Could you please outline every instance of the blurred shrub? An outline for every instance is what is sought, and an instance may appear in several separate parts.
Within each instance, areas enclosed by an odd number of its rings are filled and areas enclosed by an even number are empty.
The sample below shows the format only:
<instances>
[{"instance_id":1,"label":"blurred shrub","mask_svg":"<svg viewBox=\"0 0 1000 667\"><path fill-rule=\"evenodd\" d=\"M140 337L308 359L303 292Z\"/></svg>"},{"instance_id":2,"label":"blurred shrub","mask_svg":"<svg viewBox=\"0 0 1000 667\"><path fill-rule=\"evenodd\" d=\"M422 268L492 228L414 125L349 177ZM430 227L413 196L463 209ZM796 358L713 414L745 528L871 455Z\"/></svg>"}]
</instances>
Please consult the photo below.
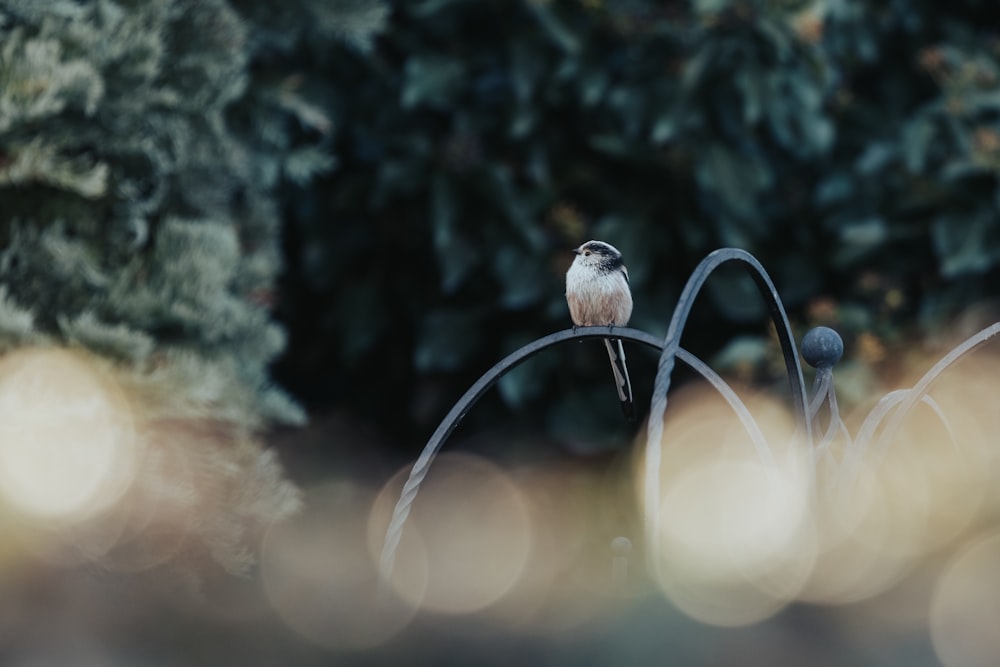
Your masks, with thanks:
<instances>
[{"instance_id":1,"label":"blurred shrub","mask_svg":"<svg viewBox=\"0 0 1000 667\"><path fill-rule=\"evenodd\" d=\"M87 531L125 536L125 519L143 526L142 538L131 542L152 550L160 525L146 515L146 507L185 538L187 556L236 572L246 572L258 531L298 508L298 493L258 436L269 423L303 423L303 409L272 382L269 366L285 346L285 331L270 315L282 260L278 187L286 179L304 180L330 166L331 158L317 138L297 129L323 123L323 115L283 76L268 78L264 63L317 35L329 40L344 36L355 48L367 44L386 11L370 0L285 2L279 10L266 2L213 0L132 1L0 0L0 347L5 363L25 348L84 348L88 366L108 371L130 394L122 410L136 425L124 451L143 460L127 499L107 523ZM35 384L11 380L5 406L38 416L19 432L4 432L5 443L18 455L30 450L49 465L7 471L20 485L48 490L32 473L75 469L74 452L99 451L93 435L65 425L74 415L95 412L91 404L62 405L33 367L22 373ZM55 440L50 452L40 434L52 423L75 437ZM111 537L102 550L78 550L106 564ZM73 533L68 524L38 522L43 530ZM15 524L21 521L5 503L2 510ZM181 459L188 474L169 467Z\"/></svg>"},{"instance_id":2,"label":"blurred shrub","mask_svg":"<svg viewBox=\"0 0 1000 667\"><path fill-rule=\"evenodd\" d=\"M285 282L283 310L293 341L280 373L312 405L344 404L403 432L427 433L473 378L524 341L568 325L562 282L570 248L591 237L610 241L625 253L637 305L632 325L662 333L688 271L709 251L723 245L743 246L759 256L797 317L892 339L915 316L930 325L987 294L1000 265L997 172L1000 162L1000 43L987 2L964 0L948 3L854 0L541 1L426 0L396 4L387 31L370 52L317 47L299 55L298 66L322 74L337 165L329 175L285 193L290 223L286 247L294 262ZM617 417L606 362L595 348L581 347L534 360L530 369L504 380L500 393L509 409L544 422L562 437L595 440ZM743 276L722 274L710 284L710 304L692 321L685 341L696 353L711 353L736 334L764 335L764 311ZM636 353L634 379L643 402L653 369Z\"/></svg>"}]
</instances>

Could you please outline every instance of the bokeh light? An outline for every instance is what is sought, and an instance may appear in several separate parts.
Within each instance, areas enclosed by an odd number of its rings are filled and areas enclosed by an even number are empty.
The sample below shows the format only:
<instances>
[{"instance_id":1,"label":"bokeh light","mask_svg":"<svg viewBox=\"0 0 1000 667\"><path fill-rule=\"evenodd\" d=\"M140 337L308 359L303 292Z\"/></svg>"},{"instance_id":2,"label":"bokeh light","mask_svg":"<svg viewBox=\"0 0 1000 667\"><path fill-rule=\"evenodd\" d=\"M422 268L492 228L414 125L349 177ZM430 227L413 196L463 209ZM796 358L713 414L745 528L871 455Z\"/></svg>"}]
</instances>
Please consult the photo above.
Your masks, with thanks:
<instances>
[{"instance_id":1,"label":"bokeh light","mask_svg":"<svg viewBox=\"0 0 1000 667\"><path fill-rule=\"evenodd\" d=\"M476 612L491 606L512 590L524 570L532 550L533 537L526 503L518 487L504 470L482 458L467 454L446 453L439 456L416 498L403 534L411 533L420 539L400 543L390 584L395 592L409 602L427 610L456 614ZM380 550L390 514L409 469L405 468L385 485L372 512L371 543L373 554ZM406 571L427 574L415 580L405 576Z\"/></svg>"},{"instance_id":2,"label":"bokeh light","mask_svg":"<svg viewBox=\"0 0 1000 667\"><path fill-rule=\"evenodd\" d=\"M403 604L399 599L378 597L376 570L367 545L367 521L374 494L370 489L352 481L335 481L309 489L305 496L306 509L294 518L275 524L264 537L261 559L261 572L268 598L284 622L296 632L314 642L329 648L356 650L373 647L390 639L409 623L416 611L416 606ZM418 579L404 561L400 566L412 582Z\"/></svg>"},{"instance_id":3,"label":"bokeh light","mask_svg":"<svg viewBox=\"0 0 1000 667\"><path fill-rule=\"evenodd\" d=\"M824 486L824 477L820 475L820 490L815 510L818 544L818 553L813 573L799 598L812 603L843 604L860 601L883 592L901 579L914 566L916 554L914 546L920 523L910 520L905 513L898 520L882 480L869 465L857 465L849 482L834 487Z\"/></svg>"},{"instance_id":4,"label":"bokeh light","mask_svg":"<svg viewBox=\"0 0 1000 667\"><path fill-rule=\"evenodd\" d=\"M640 554L615 551L610 544L623 531L632 534L642 531L635 520L635 505L630 491L621 484L626 478L606 469L605 463L587 465L578 460L566 458L517 468L511 473L528 508L533 546L526 567L509 592L487 610L488 617L507 630L535 636L561 635L582 632L595 621L619 610L636 596L647 591ZM636 558L640 559L640 565L635 567Z\"/></svg>"},{"instance_id":5,"label":"bokeh light","mask_svg":"<svg viewBox=\"0 0 1000 667\"><path fill-rule=\"evenodd\" d=\"M815 540L809 520L811 513L811 480L804 457L796 456L790 445L773 448L774 462L760 461L749 435L730 407L705 388L695 387L679 392L664 425L662 464L659 473L660 503L650 551L657 581L670 600L685 613L705 623L727 626L753 624L775 613L797 596L810 575L815 554ZM756 397L748 404L770 442L794 443L788 414L765 397Z\"/></svg>"},{"instance_id":6,"label":"bokeh light","mask_svg":"<svg viewBox=\"0 0 1000 667\"><path fill-rule=\"evenodd\" d=\"M801 598L813 602L847 604L871 597L892 588L931 554L947 546L980 516L987 498L992 454L982 419L989 412L978 376L996 361L984 354L975 364L962 364L949 370L934 384L931 398L916 404L893 434L885 432L894 414L890 412L868 442L856 442L819 466L817 519L821 543L816 572Z\"/></svg>"},{"instance_id":7,"label":"bokeh light","mask_svg":"<svg viewBox=\"0 0 1000 667\"><path fill-rule=\"evenodd\" d=\"M947 566L940 578L932 600L930 618L930 630L935 652L945 667L992 667L1000 663L1000 562L1000 534L993 534L982 538L961 551Z\"/></svg>"},{"instance_id":8,"label":"bokeh light","mask_svg":"<svg viewBox=\"0 0 1000 667\"><path fill-rule=\"evenodd\" d=\"M183 547L201 513L198 507L198 492L192 451L199 443L187 442L176 429L167 430L147 424L139 431L146 444L138 472L141 483L132 485L124 499L102 518L101 525L89 525L85 534L74 541L92 560L99 558L102 566L116 572L140 572L171 561ZM101 535L107 536L102 544L99 540Z\"/></svg>"},{"instance_id":9,"label":"bokeh light","mask_svg":"<svg viewBox=\"0 0 1000 667\"><path fill-rule=\"evenodd\" d=\"M692 467L671 479L665 487L657 543L657 575L664 592L682 610L701 621L718 625L743 625L764 619L795 598L810 573L814 554L807 525L809 499L802 485L789 481L758 464L738 461L720 461L715 463Z\"/></svg>"},{"instance_id":10,"label":"bokeh light","mask_svg":"<svg viewBox=\"0 0 1000 667\"><path fill-rule=\"evenodd\" d=\"M106 509L122 495L134 479L137 454L132 411L121 390L95 363L82 355L64 349L24 349L6 356L0 363L0 492L6 501L26 516L54 522L79 522Z\"/></svg>"}]
</instances>

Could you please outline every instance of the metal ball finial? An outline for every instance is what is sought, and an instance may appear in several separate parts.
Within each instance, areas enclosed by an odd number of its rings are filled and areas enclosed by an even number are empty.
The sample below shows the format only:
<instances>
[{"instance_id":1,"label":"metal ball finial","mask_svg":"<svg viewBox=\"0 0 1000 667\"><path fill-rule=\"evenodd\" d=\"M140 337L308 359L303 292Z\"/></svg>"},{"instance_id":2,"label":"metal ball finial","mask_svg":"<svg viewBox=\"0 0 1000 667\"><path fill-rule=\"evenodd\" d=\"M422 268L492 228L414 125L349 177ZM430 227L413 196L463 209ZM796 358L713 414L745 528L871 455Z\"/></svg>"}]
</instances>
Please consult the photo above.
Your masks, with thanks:
<instances>
[{"instance_id":1,"label":"metal ball finial","mask_svg":"<svg viewBox=\"0 0 1000 667\"><path fill-rule=\"evenodd\" d=\"M632 551L632 542L627 537L621 536L616 536L611 542L611 549L615 557L626 557L630 555Z\"/></svg>"},{"instance_id":2,"label":"metal ball finial","mask_svg":"<svg viewBox=\"0 0 1000 667\"><path fill-rule=\"evenodd\" d=\"M814 368L830 368L842 358L844 347L842 339L836 331L828 327L820 326L812 329L803 337L801 345L802 356L808 364Z\"/></svg>"}]
</instances>

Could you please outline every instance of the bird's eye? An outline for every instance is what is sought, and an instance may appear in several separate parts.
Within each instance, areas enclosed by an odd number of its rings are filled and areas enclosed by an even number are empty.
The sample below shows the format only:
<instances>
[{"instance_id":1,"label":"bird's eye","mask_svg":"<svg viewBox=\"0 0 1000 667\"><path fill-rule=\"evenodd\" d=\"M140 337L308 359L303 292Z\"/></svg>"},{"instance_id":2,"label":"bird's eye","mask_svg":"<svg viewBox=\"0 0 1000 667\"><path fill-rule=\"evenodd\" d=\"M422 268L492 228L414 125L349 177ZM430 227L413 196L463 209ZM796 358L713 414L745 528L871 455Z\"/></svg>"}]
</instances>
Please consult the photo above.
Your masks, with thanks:
<instances>
[{"instance_id":1,"label":"bird's eye","mask_svg":"<svg viewBox=\"0 0 1000 667\"><path fill-rule=\"evenodd\" d=\"M591 251L587 250L583 252L584 256L589 256L591 255Z\"/></svg>"}]
</instances>

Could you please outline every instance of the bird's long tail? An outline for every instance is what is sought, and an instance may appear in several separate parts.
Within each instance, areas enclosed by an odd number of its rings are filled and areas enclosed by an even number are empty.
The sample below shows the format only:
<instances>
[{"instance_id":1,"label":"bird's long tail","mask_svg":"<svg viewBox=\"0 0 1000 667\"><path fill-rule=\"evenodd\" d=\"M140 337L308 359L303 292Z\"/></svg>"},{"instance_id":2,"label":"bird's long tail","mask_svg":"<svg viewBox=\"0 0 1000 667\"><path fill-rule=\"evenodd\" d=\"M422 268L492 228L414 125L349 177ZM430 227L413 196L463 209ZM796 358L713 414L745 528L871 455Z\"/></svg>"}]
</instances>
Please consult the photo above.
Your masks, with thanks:
<instances>
[{"instance_id":1,"label":"bird's long tail","mask_svg":"<svg viewBox=\"0 0 1000 667\"><path fill-rule=\"evenodd\" d=\"M623 345L621 339L603 339L608 352L614 376L623 414L628 421L635 421L635 413L632 390L627 369Z\"/></svg>"}]
</instances>

